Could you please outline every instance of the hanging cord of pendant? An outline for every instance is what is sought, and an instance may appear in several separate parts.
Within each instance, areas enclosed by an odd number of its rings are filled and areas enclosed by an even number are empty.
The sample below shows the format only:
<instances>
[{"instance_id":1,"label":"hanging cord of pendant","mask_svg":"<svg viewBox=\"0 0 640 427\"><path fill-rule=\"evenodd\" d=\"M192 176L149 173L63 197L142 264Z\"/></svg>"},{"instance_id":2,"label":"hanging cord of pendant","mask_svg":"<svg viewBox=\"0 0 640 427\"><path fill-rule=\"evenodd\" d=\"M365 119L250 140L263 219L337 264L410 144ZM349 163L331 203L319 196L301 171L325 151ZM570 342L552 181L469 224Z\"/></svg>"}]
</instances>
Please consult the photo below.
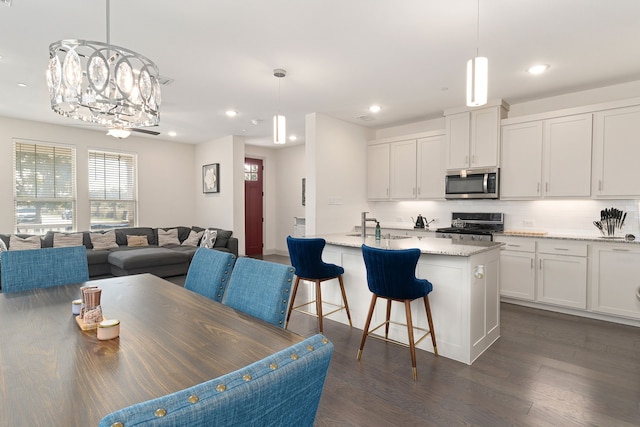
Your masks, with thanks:
<instances>
[{"instance_id":1,"label":"hanging cord of pendant","mask_svg":"<svg viewBox=\"0 0 640 427\"><path fill-rule=\"evenodd\" d=\"M480 56L479 55L479 29L480 15L479 17L480 11L479 6L480 0L477 0L477 34L476 53L476 57ZM108 1L110 0L106 0Z\"/></svg>"}]
</instances>

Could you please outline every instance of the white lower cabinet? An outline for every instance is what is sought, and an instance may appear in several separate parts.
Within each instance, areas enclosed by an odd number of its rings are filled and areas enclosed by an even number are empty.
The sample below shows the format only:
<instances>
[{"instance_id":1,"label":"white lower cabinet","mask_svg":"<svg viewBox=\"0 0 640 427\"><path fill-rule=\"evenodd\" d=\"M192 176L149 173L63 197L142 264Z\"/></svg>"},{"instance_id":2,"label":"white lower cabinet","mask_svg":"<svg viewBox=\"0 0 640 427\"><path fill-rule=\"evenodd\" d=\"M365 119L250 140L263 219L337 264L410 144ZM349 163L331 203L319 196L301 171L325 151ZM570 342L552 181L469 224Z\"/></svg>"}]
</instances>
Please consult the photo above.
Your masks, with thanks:
<instances>
[{"instance_id":1,"label":"white lower cabinet","mask_svg":"<svg viewBox=\"0 0 640 427\"><path fill-rule=\"evenodd\" d=\"M640 248L635 248L628 244L618 245L592 245L592 277L591 310L597 312L636 319L640 319Z\"/></svg>"},{"instance_id":2,"label":"white lower cabinet","mask_svg":"<svg viewBox=\"0 0 640 427\"><path fill-rule=\"evenodd\" d=\"M500 252L500 295L506 297L531 301L535 300L535 240L528 238L506 237L499 236L495 240L505 243Z\"/></svg>"}]
</instances>

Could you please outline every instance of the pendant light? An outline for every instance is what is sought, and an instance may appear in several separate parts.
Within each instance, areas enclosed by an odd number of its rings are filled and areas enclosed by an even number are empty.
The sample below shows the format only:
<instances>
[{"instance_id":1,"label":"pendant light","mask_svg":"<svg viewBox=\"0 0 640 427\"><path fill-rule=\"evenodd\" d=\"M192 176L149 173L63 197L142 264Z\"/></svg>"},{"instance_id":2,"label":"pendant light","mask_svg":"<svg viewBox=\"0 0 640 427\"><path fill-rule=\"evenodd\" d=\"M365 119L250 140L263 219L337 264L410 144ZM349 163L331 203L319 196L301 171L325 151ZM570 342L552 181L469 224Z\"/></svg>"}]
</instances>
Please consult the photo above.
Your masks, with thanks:
<instances>
[{"instance_id":1,"label":"pendant light","mask_svg":"<svg viewBox=\"0 0 640 427\"><path fill-rule=\"evenodd\" d=\"M478 56L479 34L479 0L477 0L477 25L476 56L467 62L467 106L472 107L481 106L487 104L488 80L488 58Z\"/></svg>"},{"instance_id":2,"label":"pendant light","mask_svg":"<svg viewBox=\"0 0 640 427\"><path fill-rule=\"evenodd\" d=\"M275 144L286 144L286 119L284 115L281 115L279 110L280 106L280 80L286 76L286 70L282 69L274 69L273 73L278 79L278 107L277 112L273 119L274 129L273 131L274 141Z\"/></svg>"}]
</instances>

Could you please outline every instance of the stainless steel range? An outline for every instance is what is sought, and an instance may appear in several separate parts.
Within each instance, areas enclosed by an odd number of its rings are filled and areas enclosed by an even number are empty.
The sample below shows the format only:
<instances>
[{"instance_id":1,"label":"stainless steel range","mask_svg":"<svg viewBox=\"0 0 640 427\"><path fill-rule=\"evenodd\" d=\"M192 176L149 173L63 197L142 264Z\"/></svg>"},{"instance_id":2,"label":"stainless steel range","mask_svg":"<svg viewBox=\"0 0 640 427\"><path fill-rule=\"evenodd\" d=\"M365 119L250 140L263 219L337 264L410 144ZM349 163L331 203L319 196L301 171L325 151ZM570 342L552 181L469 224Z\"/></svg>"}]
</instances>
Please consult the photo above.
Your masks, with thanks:
<instances>
[{"instance_id":1,"label":"stainless steel range","mask_svg":"<svg viewBox=\"0 0 640 427\"><path fill-rule=\"evenodd\" d=\"M436 230L436 237L445 238L450 238L460 240L493 241L493 233L504 231L504 213L477 213L455 212L452 215L452 227L442 228Z\"/></svg>"}]
</instances>

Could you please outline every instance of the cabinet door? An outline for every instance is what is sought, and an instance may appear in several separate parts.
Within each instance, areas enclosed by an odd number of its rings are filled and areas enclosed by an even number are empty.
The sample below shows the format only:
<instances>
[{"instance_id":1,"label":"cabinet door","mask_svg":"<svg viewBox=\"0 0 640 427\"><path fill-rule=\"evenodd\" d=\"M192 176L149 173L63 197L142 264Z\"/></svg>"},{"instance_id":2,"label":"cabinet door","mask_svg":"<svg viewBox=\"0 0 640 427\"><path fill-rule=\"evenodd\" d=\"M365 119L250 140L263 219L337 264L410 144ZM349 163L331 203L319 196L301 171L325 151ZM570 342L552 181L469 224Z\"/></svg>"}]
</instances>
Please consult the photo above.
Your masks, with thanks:
<instances>
[{"instance_id":1,"label":"cabinet door","mask_svg":"<svg viewBox=\"0 0 640 427\"><path fill-rule=\"evenodd\" d=\"M537 300L546 303L573 308L586 309L587 257L568 256L545 254L538 254L537 291Z\"/></svg>"},{"instance_id":2,"label":"cabinet door","mask_svg":"<svg viewBox=\"0 0 640 427\"><path fill-rule=\"evenodd\" d=\"M601 246L594 245L592 251L592 311L640 319L640 249L630 248L630 245Z\"/></svg>"},{"instance_id":3,"label":"cabinet door","mask_svg":"<svg viewBox=\"0 0 640 427\"><path fill-rule=\"evenodd\" d=\"M506 250L502 250L500 254L500 295L502 296L533 301L535 298L535 253L527 252L522 252Z\"/></svg>"},{"instance_id":4,"label":"cabinet door","mask_svg":"<svg viewBox=\"0 0 640 427\"><path fill-rule=\"evenodd\" d=\"M544 121L544 142L543 151L544 155L543 170L543 197L590 197L591 191L592 113L573 116L563 117Z\"/></svg>"},{"instance_id":5,"label":"cabinet door","mask_svg":"<svg viewBox=\"0 0 640 427\"><path fill-rule=\"evenodd\" d=\"M415 199L417 195L416 186L416 140L393 142L390 147L391 152L390 197L393 199Z\"/></svg>"},{"instance_id":6,"label":"cabinet door","mask_svg":"<svg viewBox=\"0 0 640 427\"><path fill-rule=\"evenodd\" d=\"M447 146L447 169L464 169L469 167L470 121L471 112L464 112L451 115L445 117L446 136Z\"/></svg>"},{"instance_id":7,"label":"cabinet door","mask_svg":"<svg viewBox=\"0 0 640 427\"><path fill-rule=\"evenodd\" d=\"M636 171L640 157L640 107L629 107L594 113L594 133L593 180L592 187L594 196L602 198L637 198L640 194L640 180L633 177L633 171Z\"/></svg>"},{"instance_id":8,"label":"cabinet door","mask_svg":"<svg viewBox=\"0 0 640 427\"><path fill-rule=\"evenodd\" d=\"M445 169L446 149L444 135L422 138L417 141L418 147L418 199L444 199L445 177L446 167Z\"/></svg>"},{"instance_id":9,"label":"cabinet door","mask_svg":"<svg viewBox=\"0 0 640 427\"><path fill-rule=\"evenodd\" d=\"M389 144L368 145L367 162L367 191L369 200L389 200L390 163L390 148Z\"/></svg>"},{"instance_id":10,"label":"cabinet door","mask_svg":"<svg viewBox=\"0 0 640 427\"><path fill-rule=\"evenodd\" d=\"M539 198L541 194L540 190L542 163L542 122L538 121L502 126L502 166L500 170L500 197L506 199L526 199Z\"/></svg>"},{"instance_id":11,"label":"cabinet door","mask_svg":"<svg viewBox=\"0 0 640 427\"><path fill-rule=\"evenodd\" d=\"M499 164L499 144L500 120L498 108L492 107L471 112L470 155L470 159L469 163L471 168L489 167L497 167Z\"/></svg>"}]
</instances>

